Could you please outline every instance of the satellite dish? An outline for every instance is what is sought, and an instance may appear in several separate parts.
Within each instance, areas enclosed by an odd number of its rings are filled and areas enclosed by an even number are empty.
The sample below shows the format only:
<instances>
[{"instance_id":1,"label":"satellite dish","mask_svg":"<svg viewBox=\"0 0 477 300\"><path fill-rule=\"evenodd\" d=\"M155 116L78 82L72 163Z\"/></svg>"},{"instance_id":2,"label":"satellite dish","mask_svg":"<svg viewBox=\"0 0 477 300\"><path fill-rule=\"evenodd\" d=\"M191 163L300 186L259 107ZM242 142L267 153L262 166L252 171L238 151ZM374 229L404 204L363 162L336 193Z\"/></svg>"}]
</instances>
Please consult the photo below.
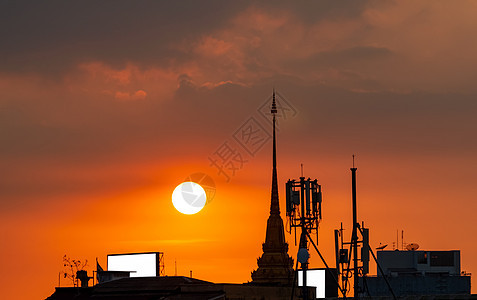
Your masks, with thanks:
<instances>
[{"instance_id":1,"label":"satellite dish","mask_svg":"<svg viewBox=\"0 0 477 300\"><path fill-rule=\"evenodd\" d=\"M305 248L300 248L297 254L297 258L298 262L302 263L302 264L307 262L309 258L309 253L307 249Z\"/></svg>"},{"instance_id":2,"label":"satellite dish","mask_svg":"<svg viewBox=\"0 0 477 300\"><path fill-rule=\"evenodd\" d=\"M388 244L384 244L386 245L381 245L375 249L379 250L382 250L388 246Z\"/></svg>"},{"instance_id":3,"label":"satellite dish","mask_svg":"<svg viewBox=\"0 0 477 300\"><path fill-rule=\"evenodd\" d=\"M419 245L416 243L409 243L411 244L407 244L406 249L409 251L414 251L418 249L419 249Z\"/></svg>"}]
</instances>

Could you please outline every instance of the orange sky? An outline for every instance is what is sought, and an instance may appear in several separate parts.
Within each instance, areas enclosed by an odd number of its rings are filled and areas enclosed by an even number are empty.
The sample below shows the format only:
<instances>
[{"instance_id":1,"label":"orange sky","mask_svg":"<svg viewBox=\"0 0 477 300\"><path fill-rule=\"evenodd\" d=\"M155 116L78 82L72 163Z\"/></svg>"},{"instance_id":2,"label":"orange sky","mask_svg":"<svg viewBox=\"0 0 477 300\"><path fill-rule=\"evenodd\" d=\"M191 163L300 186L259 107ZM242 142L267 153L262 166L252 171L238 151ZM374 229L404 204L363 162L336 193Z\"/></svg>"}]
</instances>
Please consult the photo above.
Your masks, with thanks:
<instances>
[{"instance_id":1,"label":"orange sky","mask_svg":"<svg viewBox=\"0 0 477 300\"><path fill-rule=\"evenodd\" d=\"M328 262L333 265L333 230L343 222L348 234L351 216L350 179L351 154L357 154L358 180L358 216L370 229L372 247L395 242L397 230L404 230L404 241L420 244L423 250L461 250L462 271L477 272L475 204L476 186L477 75L475 1L354 1L344 5L333 1L299 2L275 1L267 3L210 1L132 3L122 1L74 4L58 1L0 4L0 110L0 235L0 289L11 299L45 298L55 290L64 255L89 262L87 270L92 272L96 256L105 268L107 253L164 251L167 275L173 275L176 260L179 275L188 275L191 269L196 278L218 282L247 282L261 252L269 206L271 178L271 141L252 156L241 150L247 161L228 183L210 164L209 159L225 141L239 149L232 136L251 116L270 132L271 125L259 112L275 87L296 112L279 119L278 148L278 169L282 214L284 206L284 183L290 178L299 178L300 163L304 163L305 175L320 180L325 194L319 244ZM175 186L195 171L209 174L218 186L215 198L198 215L186 216L175 211L170 198ZM296 252L292 235L287 235L292 257ZM312 266L322 267L316 254L312 252Z\"/></svg>"}]
</instances>

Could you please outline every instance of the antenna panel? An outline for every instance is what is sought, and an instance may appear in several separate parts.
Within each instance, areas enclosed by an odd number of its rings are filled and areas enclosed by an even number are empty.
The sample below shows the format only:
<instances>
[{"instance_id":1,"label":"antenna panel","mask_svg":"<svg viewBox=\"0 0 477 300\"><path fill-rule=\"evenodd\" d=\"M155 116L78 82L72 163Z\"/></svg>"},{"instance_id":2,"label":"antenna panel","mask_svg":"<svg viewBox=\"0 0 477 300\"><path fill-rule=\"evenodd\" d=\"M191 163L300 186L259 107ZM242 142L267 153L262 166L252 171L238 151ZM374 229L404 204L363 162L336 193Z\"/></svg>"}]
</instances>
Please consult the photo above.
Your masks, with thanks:
<instances>
[{"instance_id":1,"label":"antenna panel","mask_svg":"<svg viewBox=\"0 0 477 300\"><path fill-rule=\"evenodd\" d=\"M292 200L293 204L298 205L300 205L300 196L299 191L293 191L292 194Z\"/></svg>"},{"instance_id":2,"label":"antenna panel","mask_svg":"<svg viewBox=\"0 0 477 300\"><path fill-rule=\"evenodd\" d=\"M293 211L292 194L293 193L291 181L288 181L286 184L286 208L287 214L291 213Z\"/></svg>"},{"instance_id":3,"label":"antenna panel","mask_svg":"<svg viewBox=\"0 0 477 300\"><path fill-rule=\"evenodd\" d=\"M309 216L311 210L310 195L310 181L308 180L304 182L305 188L305 193L306 211Z\"/></svg>"}]
</instances>

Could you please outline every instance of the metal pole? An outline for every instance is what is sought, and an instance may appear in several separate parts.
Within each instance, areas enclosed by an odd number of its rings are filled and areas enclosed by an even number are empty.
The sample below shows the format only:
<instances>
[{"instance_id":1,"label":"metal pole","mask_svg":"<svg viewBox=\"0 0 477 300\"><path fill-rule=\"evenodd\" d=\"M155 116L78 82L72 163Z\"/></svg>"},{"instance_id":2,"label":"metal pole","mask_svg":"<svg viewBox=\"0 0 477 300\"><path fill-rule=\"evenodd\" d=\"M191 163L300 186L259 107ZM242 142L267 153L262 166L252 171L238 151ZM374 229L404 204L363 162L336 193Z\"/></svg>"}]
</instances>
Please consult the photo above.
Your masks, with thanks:
<instances>
[{"instance_id":1,"label":"metal pole","mask_svg":"<svg viewBox=\"0 0 477 300\"><path fill-rule=\"evenodd\" d=\"M304 183L305 179L304 177L300 177L301 197L301 227L302 231L300 241L300 248L308 249L307 248L306 232L305 215L305 197L304 192L305 194L305 185ZM306 261L305 263L301 263L302 270L303 272L302 276L303 280L303 299L308 299L307 286L307 267L308 263Z\"/></svg>"},{"instance_id":2,"label":"metal pole","mask_svg":"<svg viewBox=\"0 0 477 300\"><path fill-rule=\"evenodd\" d=\"M340 267L340 255L339 238L339 230L334 230L335 238L335 250L336 268L338 276L341 274Z\"/></svg>"},{"instance_id":3,"label":"metal pole","mask_svg":"<svg viewBox=\"0 0 477 300\"><path fill-rule=\"evenodd\" d=\"M316 251L320 257L326 268L331 272L329 267L324 258L318 249L316 245L310 236L310 241L311 243L314 247ZM331 273L334 280L342 294L345 299L346 299L346 294L339 284L339 283L336 277ZM306 233L308 236L309 237L308 233Z\"/></svg>"},{"instance_id":4,"label":"metal pole","mask_svg":"<svg viewBox=\"0 0 477 300\"><path fill-rule=\"evenodd\" d=\"M357 212L356 189L356 172L357 168L354 167L349 169L352 171L352 199L353 221L352 241L353 253L353 261L354 291L354 295L355 299L358 299L359 288L358 263L358 244L357 229L358 225L357 220Z\"/></svg>"},{"instance_id":5,"label":"metal pole","mask_svg":"<svg viewBox=\"0 0 477 300\"><path fill-rule=\"evenodd\" d=\"M350 260L348 256L347 258L347 263L346 272L346 276L345 273L345 267L344 262L341 266L341 271L342 271L341 275L341 279L343 287L345 294L347 293L348 278L349 272L349 262ZM343 223L341 222L340 226L340 230L341 244L340 249L342 249L344 244L344 234ZM349 253L350 256L351 252L351 250Z\"/></svg>"},{"instance_id":6,"label":"metal pole","mask_svg":"<svg viewBox=\"0 0 477 300\"><path fill-rule=\"evenodd\" d=\"M376 263L378 268L382 275L386 283L388 288L391 293L394 300L396 300L397 299L395 294L394 293L385 273L384 273L382 268L377 259L373 251L370 246L369 250L371 253ZM361 229L360 230L361 232Z\"/></svg>"},{"instance_id":7,"label":"metal pole","mask_svg":"<svg viewBox=\"0 0 477 300\"><path fill-rule=\"evenodd\" d=\"M303 283L302 290L303 288L303 299L308 299L307 280L307 274L308 262L303 262L305 263L301 263L301 265L303 273L302 275ZM306 228L305 230L304 225L302 225L302 232L300 242L300 248L305 248L306 250L307 243Z\"/></svg>"}]
</instances>

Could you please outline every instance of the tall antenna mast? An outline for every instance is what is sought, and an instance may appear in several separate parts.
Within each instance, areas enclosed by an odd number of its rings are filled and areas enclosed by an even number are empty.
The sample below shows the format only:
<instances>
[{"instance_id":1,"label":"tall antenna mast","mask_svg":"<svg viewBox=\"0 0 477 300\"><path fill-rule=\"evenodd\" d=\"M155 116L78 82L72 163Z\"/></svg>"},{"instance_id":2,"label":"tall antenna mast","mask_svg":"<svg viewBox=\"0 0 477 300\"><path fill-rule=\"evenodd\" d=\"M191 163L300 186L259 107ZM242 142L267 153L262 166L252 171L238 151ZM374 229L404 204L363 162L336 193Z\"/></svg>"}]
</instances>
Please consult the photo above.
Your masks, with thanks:
<instances>
[{"instance_id":1,"label":"tall antenna mast","mask_svg":"<svg viewBox=\"0 0 477 300\"><path fill-rule=\"evenodd\" d=\"M358 231L359 225L357 219L357 211L356 188L356 173L357 169L354 165L355 156L353 153L353 166L350 170L352 171L352 208L353 218L352 241L353 262L354 290L354 297L357 298L359 293L358 258Z\"/></svg>"}]
</instances>

